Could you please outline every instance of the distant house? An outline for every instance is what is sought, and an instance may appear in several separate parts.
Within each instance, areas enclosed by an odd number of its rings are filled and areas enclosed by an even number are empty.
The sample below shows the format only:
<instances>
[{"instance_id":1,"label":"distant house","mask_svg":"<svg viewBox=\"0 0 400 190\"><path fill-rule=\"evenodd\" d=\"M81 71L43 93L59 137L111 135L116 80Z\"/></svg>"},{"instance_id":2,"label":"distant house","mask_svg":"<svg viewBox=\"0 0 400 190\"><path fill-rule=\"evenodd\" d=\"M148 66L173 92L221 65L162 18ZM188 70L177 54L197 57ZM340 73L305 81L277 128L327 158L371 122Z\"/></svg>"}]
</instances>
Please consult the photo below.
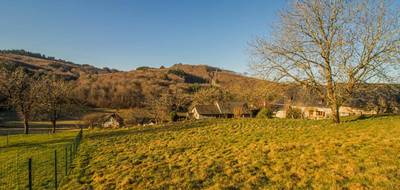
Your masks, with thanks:
<instances>
[{"instance_id":1,"label":"distant house","mask_svg":"<svg viewBox=\"0 0 400 190\"><path fill-rule=\"evenodd\" d=\"M325 106L317 105L292 105L291 108L299 109L302 112L303 118L310 119L324 119L329 118L332 116L332 112L330 108ZM370 115L377 114L376 111L370 110L365 110L360 108L356 108L347 106L341 106L339 109L339 115L343 117L343 116L362 115ZM277 109L275 116L278 118L286 118L286 110L283 105L278 111Z\"/></svg>"},{"instance_id":2,"label":"distant house","mask_svg":"<svg viewBox=\"0 0 400 190\"><path fill-rule=\"evenodd\" d=\"M249 117L251 116L251 112L248 107L246 103L238 102L229 102L223 103L215 102L214 104L204 105L196 105L190 112L191 116L196 119L213 118L232 118L236 115L240 115L240 117Z\"/></svg>"},{"instance_id":3,"label":"distant house","mask_svg":"<svg viewBox=\"0 0 400 190\"><path fill-rule=\"evenodd\" d=\"M176 117L177 121L181 121L185 120L189 118L189 114L186 112L177 112L176 115L177 119Z\"/></svg>"},{"instance_id":4,"label":"distant house","mask_svg":"<svg viewBox=\"0 0 400 190\"><path fill-rule=\"evenodd\" d=\"M100 125L104 128L119 128L124 127L124 122L123 118L116 113L106 115L102 120L102 124Z\"/></svg>"}]
</instances>

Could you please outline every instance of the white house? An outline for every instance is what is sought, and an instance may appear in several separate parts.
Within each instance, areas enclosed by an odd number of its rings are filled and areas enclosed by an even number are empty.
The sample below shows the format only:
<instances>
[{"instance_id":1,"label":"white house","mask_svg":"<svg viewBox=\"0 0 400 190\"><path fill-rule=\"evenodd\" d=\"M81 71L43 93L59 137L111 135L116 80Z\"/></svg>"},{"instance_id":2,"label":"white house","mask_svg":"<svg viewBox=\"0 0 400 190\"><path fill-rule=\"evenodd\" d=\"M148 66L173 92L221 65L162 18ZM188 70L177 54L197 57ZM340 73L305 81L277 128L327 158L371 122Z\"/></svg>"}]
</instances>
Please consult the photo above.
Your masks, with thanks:
<instances>
[{"instance_id":1,"label":"white house","mask_svg":"<svg viewBox=\"0 0 400 190\"><path fill-rule=\"evenodd\" d=\"M321 106L305 106L293 105L295 106L290 106L290 107L301 110L302 113L304 118L311 119L325 119L331 117L332 113L331 109L329 107ZM339 115L343 117L344 116L361 115L363 114L368 115L372 115L377 114L376 111L372 110L366 110L359 108L355 108L347 106L341 106L339 109ZM286 111L283 107L277 111L276 112L275 117L280 118L286 118Z\"/></svg>"}]
</instances>

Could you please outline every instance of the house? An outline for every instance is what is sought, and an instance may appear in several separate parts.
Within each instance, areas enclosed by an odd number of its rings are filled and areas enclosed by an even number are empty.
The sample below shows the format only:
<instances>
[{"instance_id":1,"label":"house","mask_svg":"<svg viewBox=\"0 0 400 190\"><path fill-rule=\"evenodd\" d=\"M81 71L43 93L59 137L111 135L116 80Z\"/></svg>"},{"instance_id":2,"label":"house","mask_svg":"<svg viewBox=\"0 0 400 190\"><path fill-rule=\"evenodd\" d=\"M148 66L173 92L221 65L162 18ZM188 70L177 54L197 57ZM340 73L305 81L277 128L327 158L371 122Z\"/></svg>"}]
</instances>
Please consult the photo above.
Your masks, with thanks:
<instances>
[{"instance_id":1,"label":"house","mask_svg":"<svg viewBox=\"0 0 400 190\"><path fill-rule=\"evenodd\" d=\"M228 118L232 118L236 116L234 115L240 115L240 117L249 117L251 116L251 112L249 108L246 103L240 102L232 102L220 103L216 102L215 104L218 108L223 116L224 117Z\"/></svg>"},{"instance_id":2,"label":"house","mask_svg":"<svg viewBox=\"0 0 400 190\"><path fill-rule=\"evenodd\" d=\"M179 121L187 120L189 118L189 114L186 112L177 112L176 115L176 120Z\"/></svg>"},{"instance_id":3,"label":"house","mask_svg":"<svg viewBox=\"0 0 400 190\"><path fill-rule=\"evenodd\" d=\"M224 103L216 102L214 104L204 105L198 105L194 106L192 110L190 112L191 116L196 119L213 118L232 118L236 116L234 115L240 115L240 117L249 117L251 116L251 112L248 107L246 103L238 102L228 102Z\"/></svg>"},{"instance_id":4,"label":"house","mask_svg":"<svg viewBox=\"0 0 400 190\"><path fill-rule=\"evenodd\" d=\"M116 113L112 113L105 116L102 120L101 126L104 128L119 128L124 127L124 122L123 118Z\"/></svg>"},{"instance_id":5,"label":"house","mask_svg":"<svg viewBox=\"0 0 400 190\"><path fill-rule=\"evenodd\" d=\"M313 97L296 96L292 96L288 97L284 97L272 104L267 105L274 111L275 117L280 118L287 118L287 109L292 108L301 111L302 118L309 119L324 119L332 117L332 112L326 101L323 99ZM366 110L362 108L356 106L352 104L347 104L339 108L339 114L342 118L343 116L362 115L364 114L369 115L377 114L377 112L372 110Z\"/></svg>"},{"instance_id":6,"label":"house","mask_svg":"<svg viewBox=\"0 0 400 190\"><path fill-rule=\"evenodd\" d=\"M298 109L302 112L303 118L310 119L323 119L330 118L332 114L332 112L330 108L326 106L316 105L292 105L291 108ZM376 111L370 110L365 110L360 108L356 108L347 106L341 106L339 109L339 114L341 117L345 116L360 115L367 114L365 115L370 115L377 114ZM275 117L280 118L286 118L286 111L283 105L279 110L276 111Z\"/></svg>"},{"instance_id":7,"label":"house","mask_svg":"<svg viewBox=\"0 0 400 190\"><path fill-rule=\"evenodd\" d=\"M220 112L217 106L215 105L196 105L191 111L191 115L196 119L214 118L222 117L220 116L222 115Z\"/></svg>"}]
</instances>

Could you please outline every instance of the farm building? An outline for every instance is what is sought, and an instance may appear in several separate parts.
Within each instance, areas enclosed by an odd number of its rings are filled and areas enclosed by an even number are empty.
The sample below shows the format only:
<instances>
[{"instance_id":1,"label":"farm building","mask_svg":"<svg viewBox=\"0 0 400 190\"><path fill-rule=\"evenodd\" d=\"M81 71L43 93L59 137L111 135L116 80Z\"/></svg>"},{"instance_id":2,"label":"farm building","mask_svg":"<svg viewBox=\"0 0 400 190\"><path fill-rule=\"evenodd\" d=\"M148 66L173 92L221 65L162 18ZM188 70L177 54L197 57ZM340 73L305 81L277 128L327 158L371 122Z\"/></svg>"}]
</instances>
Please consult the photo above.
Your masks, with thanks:
<instances>
[{"instance_id":1,"label":"farm building","mask_svg":"<svg viewBox=\"0 0 400 190\"><path fill-rule=\"evenodd\" d=\"M176 115L178 121L182 121L188 119L189 118L189 114L186 112L177 112Z\"/></svg>"},{"instance_id":2,"label":"farm building","mask_svg":"<svg viewBox=\"0 0 400 190\"><path fill-rule=\"evenodd\" d=\"M308 119L324 119L332 117L332 112L329 106L327 106L327 102L323 99L314 97L292 96L290 97L284 97L275 104L270 104L269 106L275 112L275 117L280 118L286 118L288 108L292 108L301 111L303 118ZM370 115L377 114L377 112L372 110L366 110L358 106L348 104L339 108L339 116L366 115Z\"/></svg>"},{"instance_id":3,"label":"farm building","mask_svg":"<svg viewBox=\"0 0 400 190\"><path fill-rule=\"evenodd\" d=\"M307 119L324 119L329 118L332 114L332 112L330 108L325 106L315 105L314 106L310 105L306 106L300 105L294 105L289 107L301 110L303 117ZM346 106L342 106L339 110L339 115L342 116L363 115L363 114L368 115L378 114L375 112L377 111L365 110L358 108L350 107ZM275 116L279 118L286 118L286 111L283 106L282 108L277 111L276 112Z\"/></svg>"},{"instance_id":4,"label":"farm building","mask_svg":"<svg viewBox=\"0 0 400 190\"><path fill-rule=\"evenodd\" d=\"M116 113L111 113L113 114L106 115L102 120L101 126L104 128L117 128L124 127L124 122L123 118Z\"/></svg>"},{"instance_id":5,"label":"farm building","mask_svg":"<svg viewBox=\"0 0 400 190\"><path fill-rule=\"evenodd\" d=\"M190 113L192 117L196 119L213 118L232 118L236 115L240 115L240 117L249 117L251 116L251 112L246 103L238 102L231 102L223 103L215 102L214 104L204 105L198 105L193 108Z\"/></svg>"}]
</instances>

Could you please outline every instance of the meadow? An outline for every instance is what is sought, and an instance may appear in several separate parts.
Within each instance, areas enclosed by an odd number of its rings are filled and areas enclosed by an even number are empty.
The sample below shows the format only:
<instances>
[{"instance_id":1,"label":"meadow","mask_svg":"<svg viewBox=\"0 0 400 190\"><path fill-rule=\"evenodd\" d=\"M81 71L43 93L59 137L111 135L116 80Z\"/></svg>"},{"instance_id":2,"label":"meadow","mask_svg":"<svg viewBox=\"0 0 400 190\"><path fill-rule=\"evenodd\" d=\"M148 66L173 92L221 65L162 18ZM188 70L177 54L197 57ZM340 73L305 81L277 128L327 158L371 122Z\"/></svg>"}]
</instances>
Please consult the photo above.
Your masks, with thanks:
<instances>
[{"instance_id":1,"label":"meadow","mask_svg":"<svg viewBox=\"0 0 400 190\"><path fill-rule=\"evenodd\" d=\"M348 121L338 124L333 124L329 121L274 119L267 120L253 119L208 120L158 126L136 127L128 129L92 131L86 134L75 167L61 189L400 189L400 116L388 116Z\"/></svg>"},{"instance_id":2,"label":"meadow","mask_svg":"<svg viewBox=\"0 0 400 190\"><path fill-rule=\"evenodd\" d=\"M32 158L32 165L31 167L33 184L32 185L34 189L47 189L54 188L55 164L55 149L58 152L57 157L57 175L59 182L66 175L72 165L72 160L75 156L71 145L78 133L78 129L74 131L71 131L53 134L40 134L20 135L0 136L0 189L26 189L29 183L28 178L28 159Z\"/></svg>"}]
</instances>

